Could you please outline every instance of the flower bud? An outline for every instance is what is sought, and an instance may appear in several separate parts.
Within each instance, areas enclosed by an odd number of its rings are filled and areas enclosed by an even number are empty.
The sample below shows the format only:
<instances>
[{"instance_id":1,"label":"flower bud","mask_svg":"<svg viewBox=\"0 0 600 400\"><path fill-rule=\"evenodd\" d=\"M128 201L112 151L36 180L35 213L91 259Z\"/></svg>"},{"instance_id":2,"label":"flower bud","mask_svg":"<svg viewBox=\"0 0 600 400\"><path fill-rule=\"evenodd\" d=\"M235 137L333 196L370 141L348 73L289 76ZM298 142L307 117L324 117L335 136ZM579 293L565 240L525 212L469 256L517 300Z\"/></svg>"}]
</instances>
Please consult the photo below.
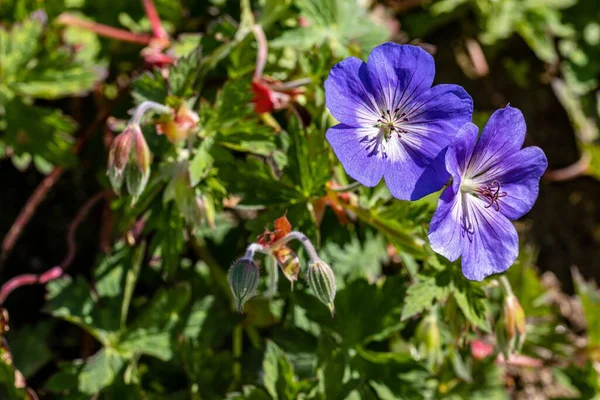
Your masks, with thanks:
<instances>
[{"instance_id":1,"label":"flower bud","mask_svg":"<svg viewBox=\"0 0 600 400\"><path fill-rule=\"evenodd\" d=\"M310 288L321 301L322 302L329 307L332 317L334 314L334 301L336 290L335 276L332 270L326 263L321 260L310 263L308 270L307 278Z\"/></svg>"},{"instance_id":2,"label":"flower bud","mask_svg":"<svg viewBox=\"0 0 600 400\"><path fill-rule=\"evenodd\" d=\"M133 142L133 137L131 129L128 127L113 140L109 153L107 173L112 186L115 193L120 194L120 190L123 182L123 172L128 163Z\"/></svg>"},{"instance_id":3,"label":"flower bud","mask_svg":"<svg viewBox=\"0 0 600 400\"><path fill-rule=\"evenodd\" d=\"M243 314L243 304L255 295L258 287L260 273L258 267L254 261L248 258L242 258L235 263L229 270L229 279L230 287L237 303L238 311Z\"/></svg>"},{"instance_id":4,"label":"flower bud","mask_svg":"<svg viewBox=\"0 0 600 400\"><path fill-rule=\"evenodd\" d=\"M422 320L419 324L416 331L416 338L419 342L419 352L426 358L430 369L442 362L443 358L440 331L436 309L434 309L424 318Z\"/></svg>"},{"instance_id":5,"label":"flower bud","mask_svg":"<svg viewBox=\"0 0 600 400\"><path fill-rule=\"evenodd\" d=\"M185 140L196 127L199 121L199 117L197 113L191 110L183 103L177 110L173 119L169 121L157 124L157 129L160 134L165 134L169 140L173 143L179 142Z\"/></svg>"},{"instance_id":6,"label":"flower bud","mask_svg":"<svg viewBox=\"0 0 600 400\"><path fill-rule=\"evenodd\" d=\"M526 327L525 314L516 296L512 295L508 295L505 297L504 308L504 320L507 337L508 340L511 340L517 336L517 341L522 342L524 339L526 332Z\"/></svg>"},{"instance_id":7,"label":"flower bud","mask_svg":"<svg viewBox=\"0 0 600 400\"><path fill-rule=\"evenodd\" d=\"M125 177L128 191L135 201L143 191L147 185L150 174L150 157L151 157L149 148L139 126L135 125L132 132L132 135L134 139L134 147L135 153L133 159L133 163L130 162L126 171Z\"/></svg>"}]
</instances>

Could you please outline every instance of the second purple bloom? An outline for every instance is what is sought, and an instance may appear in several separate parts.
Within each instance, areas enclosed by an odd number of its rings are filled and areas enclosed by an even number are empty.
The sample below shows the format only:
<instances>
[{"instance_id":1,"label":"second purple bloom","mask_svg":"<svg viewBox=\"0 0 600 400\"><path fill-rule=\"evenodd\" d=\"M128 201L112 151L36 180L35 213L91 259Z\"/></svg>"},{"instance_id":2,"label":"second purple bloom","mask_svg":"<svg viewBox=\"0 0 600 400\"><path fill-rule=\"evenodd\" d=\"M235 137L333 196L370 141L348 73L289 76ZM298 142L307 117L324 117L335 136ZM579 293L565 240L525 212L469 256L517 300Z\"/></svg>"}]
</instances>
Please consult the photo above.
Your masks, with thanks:
<instances>
[{"instance_id":1,"label":"second purple bloom","mask_svg":"<svg viewBox=\"0 0 600 400\"><path fill-rule=\"evenodd\" d=\"M547 161L542 149L533 146L522 149L527 127L522 114L518 109L508 106L495 112L490 118L478 141L478 128L472 123L465 124L459 132L456 139L447 151L445 161L448 172L452 175L452 184L446 188L440 197L437 208L430 225L429 240L433 250L453 261L462 256L462 273L469 279L479 281L492 274L503 272L510 267L517 257L519 248L517 231L510 221L521 217L531 209L538 195L540 179L547 167Z\"/></svg>"},{"instance_id":2,"label":"second purple bloom","mask_svg":"<svg viewBox=\"0 0 600 400\"><path fill-rule=\"evenodd\" d=\"M350 176L366 186L375 186L384 178L391 193L398 199L415 200L440 189L449 178L444 165L444 154L460 127L471 120L473 105L471 98L461 86L446 84L432 86L435 73L433 57L419 47L386 43L375 48L370 55L367 63L353 57L345 59L334 67L325 83L326 104L332 114L340 123L328 130L326 136L336 155Z\"/></svg>"}]
</instances>

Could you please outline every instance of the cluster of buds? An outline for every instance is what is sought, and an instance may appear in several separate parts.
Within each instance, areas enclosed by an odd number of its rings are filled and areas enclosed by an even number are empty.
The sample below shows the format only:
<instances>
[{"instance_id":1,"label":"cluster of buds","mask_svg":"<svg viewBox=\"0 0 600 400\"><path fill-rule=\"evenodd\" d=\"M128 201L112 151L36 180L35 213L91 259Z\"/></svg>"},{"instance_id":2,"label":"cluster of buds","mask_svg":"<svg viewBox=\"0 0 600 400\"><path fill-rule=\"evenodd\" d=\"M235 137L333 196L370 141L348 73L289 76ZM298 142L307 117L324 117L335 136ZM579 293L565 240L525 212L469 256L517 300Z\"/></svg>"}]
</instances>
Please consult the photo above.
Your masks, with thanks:
<instances>
[{"instance_id":1,"label":"cluster of buds","mask_svg":"<svg viewBox=\"0 0 600 400\"><path fill-rule=\"evenodd\" d=\"M245 255L232 266L229 272L229 283L239 311L243 312L244 303L257 294L260 272L258 267L254 260L255 253L262 253L274 258L285 276L293 284L297 280L300 270L300 263L298 257L286 244L292 240L297 240L304 246L310 259L305 276L309 286L318 299L328 307L333 317L334 314L334 302L336 290L335 276L330 266L320 259L314 247L308 238L302 233L291 230L291 226L285 216L275 220L275 232L267 231L260 236L257 243L252 243L247 249ZM276 268L273 273L278 273Z\"/></svg>"},{"instance_id":2,"label":"cluster of buds","mask_svg":"<svg viewBox=\"0 0 600 400\"><path fill-rule=\"evenodd\" d=\"M114 139L109 153L108 164L108 175L113 189L117 194L121 194L121 188L125 179L128 193L135 199L141 194L147 185L150 172L151 153L138 123L126 126L125 130Z\"/></svg>"},{"instance_id":3,"label":"cluster of buds","mask_svg":"<svg viewBox=\"0 0 600 400\"><path fill-rule=\"evenodd\" d=\"M150 101L145 101L136 107L130 122L122 132L112 142L109 154L107 172L111 185L116 193L120 195L123 184L125 180L128 193L132 196L134 202L141 195L147 185L150 174L151 153L140 126L143 115L150 111L157 112L167 116L167 119L156 124L159 135L164 133L171 142L175 143L187 138L196 127L199 120L198 115L183 104L175 110L163 105Z\"/></svg>"}]
</instances>

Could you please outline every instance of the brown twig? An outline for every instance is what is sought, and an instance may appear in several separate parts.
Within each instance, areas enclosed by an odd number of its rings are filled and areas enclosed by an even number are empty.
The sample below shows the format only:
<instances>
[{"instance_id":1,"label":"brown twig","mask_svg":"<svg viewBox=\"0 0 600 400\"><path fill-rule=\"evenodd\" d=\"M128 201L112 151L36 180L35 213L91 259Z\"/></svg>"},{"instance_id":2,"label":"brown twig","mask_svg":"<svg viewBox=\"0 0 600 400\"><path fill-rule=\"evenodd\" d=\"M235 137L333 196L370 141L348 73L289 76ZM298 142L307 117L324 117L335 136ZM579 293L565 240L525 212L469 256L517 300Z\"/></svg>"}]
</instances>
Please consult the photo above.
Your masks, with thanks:
<instances>
[{"instance_id":1,"label":"brown twig","mask_svg":"<svg viewBox=\"0 0 600 400\"><path fill-rule=\"evenodd\" d=\"M7 297L16 289L22 286L37 284L43 284L61 277L72 262L75 256L77 248L76 246L75 235L78 228L90 211L99 201L113 193L107 189L91 197L79 210L69 226L66 239L67 243L67 253L62 262L58 265L40 275L32 274L23 274L14 277L0 287L0 304L3 304Z\"/></svg>"},{"instance_id":2,"label":"brown twig","mask_svg":"<svg viewBox=\"0 0 600 400\"><path fill-rule=\"evenodd\" d=\"M116 28L106 25L82 19L74 15L67 13L62 13L57 19L58 23L65 25L79 27L94 32L102 36L118 40L145 45L149 45L155 38L149 35L135 33L125 30Z\"/></svg>"},{"instance_id":3,"label":"brown twig","mask_svg":"<svg viewBox=\"0 0 600 400\"><path fill-rule=\"evenodd\" d=\"M48 193L65 171L65 167L55 167L50 174L45 177L29 198L0 245L0 270L2 269L7 259L25 227L29 222L39 205L46 197ZM106 105L100 112L94 122L88 126L76 143L73 148L73 153L77 154L100 125L103 124L110 115L112 107L116 104L123 93L125 92L127 85L123 85L116 99Z\"/></svg>"}]
</instances>

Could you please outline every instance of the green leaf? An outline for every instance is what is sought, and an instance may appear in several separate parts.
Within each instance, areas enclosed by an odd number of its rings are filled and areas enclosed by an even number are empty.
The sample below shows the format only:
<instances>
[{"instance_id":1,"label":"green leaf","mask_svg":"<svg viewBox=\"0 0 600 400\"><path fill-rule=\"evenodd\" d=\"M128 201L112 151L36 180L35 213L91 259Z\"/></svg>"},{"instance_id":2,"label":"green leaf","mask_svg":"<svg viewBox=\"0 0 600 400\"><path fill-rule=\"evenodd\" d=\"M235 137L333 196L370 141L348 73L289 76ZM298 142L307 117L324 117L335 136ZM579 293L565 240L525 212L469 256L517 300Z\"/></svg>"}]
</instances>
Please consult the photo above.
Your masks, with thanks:
<instances>
[{"instance_id":1,"label":"green leaf","mask_svg":"<svg viewBox=\"0 0 600 400\"><path fill-rule=\"evenodd\" d=\"M59 110L28 105L18 98L14 99L5 105L5 112L6 128L4 138L6 144L10 146L16 155L33 154L44 159L53 164L65 166L73 163L75 159L71 149L74 140L71 135L75 129L75 124Z\"/></svg>"},{"instance_id":2,"label":"green leaf","mask_svg":"<svg viewBox=\"0 0 600 400\"><path fill-rule=\"evenodd\" d=\"M301 125L301 121L296 117L292 117L289 123L288 130L291 142L288 152L288 164L283 171L285 176L297 187L303 198L308 199L318 197L322 197L325 193L325 185L331 176L328 160L328 151L323 131L318 130L313 126L305 128Z\"/></svg>"},{"instance_id":3,"label":"green leaf","mask_svg":"<svg viewBox=\"0 0 600 400\"><path fill-rule=\"evenodd\" d=\"M48 292L48 302L44 308L44 310L53 316L67 321L79 326L94 336L96 339L105 344L109 342L112 336L114 328L118 327L109 322L102 321L101 311L95 307L95 301L92 295L92 290L86 281L81 277L77 277L75 281L68 277L52 281L47 284Z\"/></svg>"},{"instance_id":4,"label":"green leaf","mask_svg":"<svg viewBox=\"0 0 600 400\"><path fill-rule=\"evenodd\" d=\"M449 295L450 291L449 282L442 279L437 279L434 277L424 277L410 286L407 291L404 305L402 311L402 320L405 320L413 316L431 308L434 301L439 301L444 299Z\"/></svg>"},{"instance_id":5,"label":"green leaf","mask_svg":"<svg viewBox=\"0 0 600 400\"><path fill-rule=\"evenodd\" d=\"M320 257L330 265L335 266L336 281L340 281L344 279L349 281L361 278L373 282L381 275L382 269L382 265L388 262L389 257L386 251L386 243L382 235L375 235L368 231L362 242L354 235L350 242L346 243L343 247L333 242L326 244L319 253Z\"/></svg>"},{"instance_id":6,"label":"green leaf","mask_svg":"<svg viewBox=\"0 0 600 400\"><path fill-rule=\"evenodd\" d=\"M52 326L47 320L46 322L41 322L35 325L28 325L15 332L10 331L7 340L9 341L15 367L23 374L26 379L30 378L41 368L45 366L48 362L52 360L52 354L47 344L48 337Z\"/></svg>"},{"instance_id":7,"label":"green leaf","mask_svg":"<svg viewBox=\"0 0 600 400\"><path fill-rule=\"evenodd\" d=\"M40 48L40 40L45 24L40 18L29 18L20 24L15 24L9 32L0 26L0 81L7 82L14 80L16 75L25 68L26 64L36 55Z\"/></svg>"},{"instance_id":8,"label":"green leaf","mask_svg":"<svg viewBox=\"0 0 600 400\"><path fill-rule=\"evenodd\" d=\"M343 0L295 0L301 11L301 16L308 21L309 27L301 27L285 32L278 38L270 42L270 46L276 48L289 47L295 50L306 51L315 46L319 47L328 43L337 56L350 56L349 46L356 45L366 54L376 46L389 39L389 32L384 24L377 24L370 18L367 8L360 4Z\"/></svg>"},{"instance_id":9,"label":"green leaf","mask_svg":"<svg viewBox=\"0 0 600 400\"><path fill-rule=\"evenodd\" d=\"M264 385L271 397L276 400L290 400L295 398L295 378L292 366L286 354L273 342L269 340L266 343L266 348L263 363L263 379Z\"/></svg>"},{"instance_id":10,"label":"green leaf","mask_svg":"<svg viewBox=\"0 0 600 400\"><path fill-rule=\"evenodd\" d=\"M182 98L191 96L193 92L192 87L193 82L197 74L199 68L200 58L200 49L191 52L186 56L179 58L173 67L170 69L168 81L169 93L175 96Z\"/></svg>"},{"instance_id":11,"label":"green leaf","mask_svg":"<svg viewBox=\"0 0 600 400\"><path fill-rule=\"evenodd\" d=\"M479 285L479 284L469 281L460 275L454 280L453 287L454 285L453 295L459 307L469 322L486 332L490 332L491 328L488 318L489 313L485 301L486 298L485 293Z\"/></svg>"},{"instance_id":12,"label":"green leaf","mask_svg":"<svg viewBox=\"0 0 600 400\"><path fill-rule=\"evenodd\" d=\"M30 398L27 394L25 389L15 387L15 371L13 366L8 364L2 357L0 360L0 398L10 400L27 400Z\"/></svg>"},{"instance_id":13,"label":"green leaf","mask_svg":"<svg viewBox=\"0 0 600 400\"><path fill-rule=\"evenodd\" d=\"M214 142L213 138L208 138L201 143L197 150L189 165L190 186L194 187L204 178L213 166L214 160L210 152Z\"/></svg>"},{"instance_id":14,"label":"green leaf","mask_svg":"<svg viewBox=\"0 0 600 400\"><path fill-rule=\"evenodd\" d=\"M112 383L117 375L121 370L125 363L124 359L117 353L113 350L109 349L102 349L93 356L86 360L78 376L78 388L82 393L91 395L97 393Z\"/></svg>"},{"instance_id":15,"label":"green leaf","mask_svg":"<svg viewBox=\"0 0 600 400\"><path fill-rule=\"evenodd\" d=\"M158 70L153 70L155 71L145 73L136 78L132 83L132 96L138 104L144 101L153 101L161 104L165 104L167 96L167 84L164 78Z\"/></svg>"},{"instance_id":16,"label":"green leaf","mask_svg":"<svg viewBox=\"0 0 600 400\"><path fill-rule=\"evenodd\" d=\"M145 354L167 361L173 357L173 351L172 344L176 326L180 319L179 315L183 309L190 301L191 291L189 284L183 283L173 288L159 291L155 296L152 301L128 328L126 332L120 337L118 347L119 351L124 353Z\"/></svg>"},{"instance_id":17,"label":"green leaf","mask_svg":"<svg viewBox=\"0 0 600 400\"><path fill-rule=\"evenodd\" d=\"M593 281L586 282L581 275L575 268L572 272L575 289L577 295L581 302L586 322L588 338L589 342L587 346L600 348L600 314L598 311L600 307L600 292Z\"/></svg>"},{"instance_id":18,"label":"green leaf","mask_svg":"<svg viewBox=\"0 0 600 400\"><path fill-rule=\"evenodd\" d=\"M344 344L350 346L369 342L375 340L382 340L400 329L404 325L400 320L401 310L404 298L403 294L405 289L404 279L398 276L386 278L384 282L377 285L369 283L363 280L354 280L336 294L335 303L336 315L333 319L327 309L321 305L315 297L308 294L301 298L301 306L306 310L308 318L339 334Z\"/></svg>"}]
</instances>

